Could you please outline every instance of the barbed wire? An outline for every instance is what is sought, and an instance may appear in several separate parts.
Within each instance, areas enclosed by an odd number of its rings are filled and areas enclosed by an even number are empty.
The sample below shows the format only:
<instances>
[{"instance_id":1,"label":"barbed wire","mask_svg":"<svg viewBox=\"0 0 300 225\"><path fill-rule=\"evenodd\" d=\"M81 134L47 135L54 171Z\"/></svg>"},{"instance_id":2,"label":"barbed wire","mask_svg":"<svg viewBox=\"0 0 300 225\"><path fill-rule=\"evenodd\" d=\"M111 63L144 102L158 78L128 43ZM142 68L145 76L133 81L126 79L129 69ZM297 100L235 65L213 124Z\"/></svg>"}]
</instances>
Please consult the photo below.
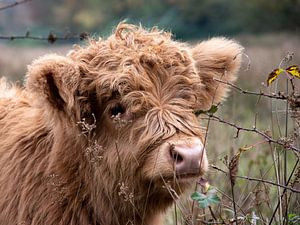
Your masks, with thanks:
<instances>
[{"instance_id":1,"label":"barbed wire","mask_svg":"<svg viewBox=\"0 0 300 225\"><path fill-rule=\"evenodd\" d=\"M47 35L49 36L33 36L28 32L24 35L19 35L21 36L16 35L4 36L0 35L0 40L9 40L11 41L20 39L37 40L43 41L47 41L52 44L56 42L57 41L68 41L66 40L73 41L82 41L88 39L89 35L87 32L83 32L79 34L67 34L63 36L58 36L54 33L51 32Z\"/></svg>"},{"instance_id":2,"label":"barbed wire","mask_svg":"<svg viewBox=\"0 0 300 225\"><path fill-rule=\"evenodd\" d=\"M12 3L2 6L0 6L0 11L6 10L6 9L14 7L18 5L26 3L30 1L33 1L31 0L24 0L20 1L16 1Z\"/></svg>"}]
</instances>

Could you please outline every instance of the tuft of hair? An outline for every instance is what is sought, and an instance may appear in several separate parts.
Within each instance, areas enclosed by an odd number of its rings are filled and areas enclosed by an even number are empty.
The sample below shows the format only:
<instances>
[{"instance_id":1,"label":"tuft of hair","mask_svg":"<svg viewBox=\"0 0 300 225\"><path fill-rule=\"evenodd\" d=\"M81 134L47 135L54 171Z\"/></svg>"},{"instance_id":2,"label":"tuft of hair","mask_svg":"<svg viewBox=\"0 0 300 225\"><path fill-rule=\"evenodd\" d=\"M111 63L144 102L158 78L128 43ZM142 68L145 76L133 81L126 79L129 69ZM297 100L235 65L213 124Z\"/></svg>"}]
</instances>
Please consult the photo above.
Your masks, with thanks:
<instances>
[{"instance_id":1,"label":"tuft of hair","mask_svg":"<svg viewBox=\"0 0 300 225\"><path fill-rule=\"evenodd\" d=\"M241 66L242 58L242 54L244 49L241 45L234 41L223 37L218 37L203 41L193 49L193 57L195 60L195 67L198 72L205 87L205 92L203 92L203 109L209 109L211 106L211 104L217 104L225 99L230 89L227 85L217 81L220 80L224 82L234 82L237 78L237 73Z\"/></svg>"},{"instance_id":2,"label":"tuft of hair","mask_svg":"<svg viewBox=\"0 0 300 225\"><path fill-rule=\"evenodd\" d=\"M10 85L5 77L1 77L3 78L0 78L0 99L8 99L15 98L17 95L17 91L16 87L11 85L11 83Z\"/></svg>"}]
</instances>

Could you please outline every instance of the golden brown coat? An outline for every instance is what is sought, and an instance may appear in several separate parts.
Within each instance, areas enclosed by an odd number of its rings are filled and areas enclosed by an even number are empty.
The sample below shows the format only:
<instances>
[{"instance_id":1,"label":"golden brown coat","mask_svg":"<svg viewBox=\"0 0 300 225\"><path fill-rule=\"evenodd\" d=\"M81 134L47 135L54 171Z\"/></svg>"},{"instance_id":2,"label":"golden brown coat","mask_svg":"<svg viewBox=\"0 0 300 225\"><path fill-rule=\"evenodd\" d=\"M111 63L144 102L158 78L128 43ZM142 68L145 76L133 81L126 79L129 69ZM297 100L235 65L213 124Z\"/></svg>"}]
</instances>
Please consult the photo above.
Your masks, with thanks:
<instances>
[{"instance_id":1,"label":"golden brown coat","mask_svg":"<svg viewBox=\"0 0 300 225\"><path fill-rule=\"evenodd\" d=\"M179 192L185 190L194 181L184 180L172 183L174 172L171 164L160 148L164 143L196 137L202 139L203 132L193 111L209 109L211 105L219 103L227 94L227 87L213 79L216 78L231 82L235 80L240 64L242 48L236 42L223 38L214 38L193 46L172 40L170 34L156 29L148 30L122 22L110 37L104 40L92 40L84 47L76 47L67 56L47 55L34 61L28 68L25 87L9 86L3 79L0 83L0 225L118 225L135 224L156 225L161 223L161 214L174 202L165 182L169 182L171 188ZM205 157L203 169L206 170L207 162Z\"/></svg>"}]
</instances>

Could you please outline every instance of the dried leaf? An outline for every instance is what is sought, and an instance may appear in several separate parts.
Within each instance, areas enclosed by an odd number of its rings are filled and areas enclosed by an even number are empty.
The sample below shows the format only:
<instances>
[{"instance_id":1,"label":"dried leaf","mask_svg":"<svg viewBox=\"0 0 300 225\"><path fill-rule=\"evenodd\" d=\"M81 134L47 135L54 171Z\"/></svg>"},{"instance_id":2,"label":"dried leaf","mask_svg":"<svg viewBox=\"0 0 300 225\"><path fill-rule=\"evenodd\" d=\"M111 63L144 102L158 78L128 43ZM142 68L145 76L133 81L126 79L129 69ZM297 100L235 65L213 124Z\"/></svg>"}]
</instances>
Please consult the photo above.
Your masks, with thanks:
<instances>
[{"instance_id":1,"label":"dried leaf","mask_svg":"<svg viewBox=\"0 0 300 225\"><path fill-rule=\"evenodd\" d=\"M277 78L280 74L281 73L285 71L281 68L276 68L278 69L274 69L269 75L267 81L267 85L269 86L273 81L277 79Z\"/></svg>"},{"instance_id":2,"label":"dried leaf","mask_svg":"<svg viewBox=\"0 0 300 225\"><path fill-rule=\"evenodd\" d=\"M248 146L250 147L245 146L240 148L239 148L238 152L233 156L229 164L229 171L230 179L233 185L235 185L236 176L238 172L239 161L241 153L244 152L248 151L248 150L252 149L253 146Z\"/></svg>"},{"instance_id":3,"label":"dried leaf","mask_svg":"<svg viewBox=\"0 0 300 225\"><path fill-rule=\"evenodd\" d=\"M291 185L291 187L295 187L296 185L300 183L300 167L299 164L297 170L294 175L294 179Z\"/></svg>"},{"instance_id":4,"label":"dried leaf","mask_svg":"<svg viewBox=\"0 0 300 225\"><path fill-rule=\"evenodd\" d=\"M292 76L298 78L300 78L300 76L299 67L296 65L292 65L294 66L291 66L285 69L285 70L281 68L274 69L269 75L267 81L267 85L269 86L273 81L277 79L277 78L281 73L285 71Z\"/></svg>"},{"instance_id":5,"label":"dried leaf","mask_svg":"<svg viewBox=\"0 0 300 225\"><path fill-rule=\"evenodd\" d=\"M253 148L253 146L249 146L245 145L244 147L239 148L239 151L240 153L245 152Z\"/></svg>"},{"instance_id":6,"label":"dried leaf","mask_svg":"<svg viewBox=\"0 0 300 225\"><path fill-rule=\"evenodd\" d=\"M229 164L229 170L230 180L233 185L235 185L236 176L238 172L239 160L241 152L240 151L234 155Z\"/></svg>"},{"instance_id":7,"label":"dried leaf","mask_svg":"<svg viewBox=\"0 0 300 225\"><path fill-rule=\"evenodd\" d=\"M296 65L292 65L294 66L291 66L287 68L286 69L287 72L291 75L295 77L300 78L299 67Z\"/></svg>"}]
</instances>

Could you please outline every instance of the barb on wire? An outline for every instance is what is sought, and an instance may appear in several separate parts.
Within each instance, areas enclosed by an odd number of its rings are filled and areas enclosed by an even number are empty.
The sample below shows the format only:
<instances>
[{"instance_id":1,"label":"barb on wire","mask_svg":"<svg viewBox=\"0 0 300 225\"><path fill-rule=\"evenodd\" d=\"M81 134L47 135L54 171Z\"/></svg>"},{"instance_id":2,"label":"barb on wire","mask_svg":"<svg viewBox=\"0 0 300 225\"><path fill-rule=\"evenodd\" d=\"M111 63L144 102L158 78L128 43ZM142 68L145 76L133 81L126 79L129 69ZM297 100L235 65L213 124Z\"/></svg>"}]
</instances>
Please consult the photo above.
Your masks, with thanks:
<instances>
[{"instance_id":1,"label":"barb on wire","mask_svg":"<svg viewBox=\"0 0 300 225\"><path fill-rule=\"evenodd\" d=\"M33 0L24 0L20 1L16 1L12 3L6 4L8 5L0 6L0 11L6 10L6 9L14 7L18 5L23 4L27 2L31 1Z\"/></svg>"}]
</instances>

